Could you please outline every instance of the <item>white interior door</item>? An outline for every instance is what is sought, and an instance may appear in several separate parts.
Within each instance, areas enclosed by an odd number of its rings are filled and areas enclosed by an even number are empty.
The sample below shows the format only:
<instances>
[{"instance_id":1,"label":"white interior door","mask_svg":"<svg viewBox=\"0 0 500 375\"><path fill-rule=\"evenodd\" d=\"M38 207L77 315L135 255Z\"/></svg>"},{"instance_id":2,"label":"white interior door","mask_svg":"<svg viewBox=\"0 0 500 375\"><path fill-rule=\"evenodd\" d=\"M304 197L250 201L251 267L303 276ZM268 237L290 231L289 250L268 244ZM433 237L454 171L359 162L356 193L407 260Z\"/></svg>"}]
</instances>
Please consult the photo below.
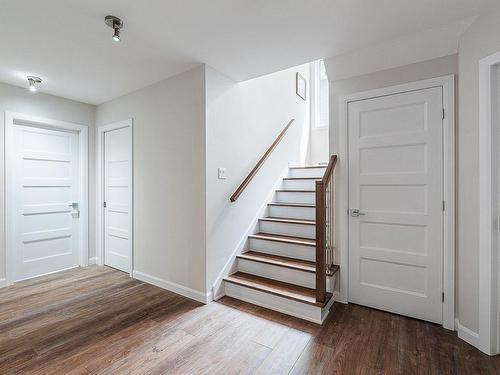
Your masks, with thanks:
<instances>
[{"instance_id":1,"label":"white interior door","mask_svg":"<svg viewBox=\"0 0 500 375\"><path fill-rule=\"evenodd\" d=\"M104 236L104 263L109 266L127 272L131 271L132 245L132 198L131 131L130 126L118 129L104 132L104 210Z\"/></svg>"},{"instance_id":2,"label":"white interior door","mask_svg":"<svg viewBox=\"0 0 500 375\"><path fill-rule=\"evenodd\" d=\"M78 266L79 240L79 169L79 142L77 133L26 126L14 125L13 130L14 154L11 159L13 164L13 221L12 226L14 234L13 241L15 266L14 282Z\"/></svg>"},{"instance_id":3,"label":"white interior door","mask_svg":"<svg viewBox=\"0 0 500 375\"><path fill-rule=\"evenodd\" d=\"M436 87L363 100L348 104L349 145L349 229L349 301L376 308L437 323L442 323L443 194L443 165L442 126L443 96L441 87Z\"/></svg>"}]
</instances>

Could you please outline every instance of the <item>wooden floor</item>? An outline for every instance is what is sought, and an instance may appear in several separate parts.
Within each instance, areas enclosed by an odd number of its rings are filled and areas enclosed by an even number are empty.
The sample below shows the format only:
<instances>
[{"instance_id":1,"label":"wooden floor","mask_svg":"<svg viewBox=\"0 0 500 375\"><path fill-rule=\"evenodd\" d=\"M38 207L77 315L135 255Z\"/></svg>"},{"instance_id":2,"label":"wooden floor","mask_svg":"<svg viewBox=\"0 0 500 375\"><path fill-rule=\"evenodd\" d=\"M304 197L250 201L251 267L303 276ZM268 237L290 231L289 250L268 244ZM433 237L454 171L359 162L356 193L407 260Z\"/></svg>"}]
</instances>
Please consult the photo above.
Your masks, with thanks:
<instances>
[{"instance_id":1,"label":"wooden floor","mask_svg":"<svg viewBox=\"0 0 500 375\"><path fill-rule=\"evenodd\" d=\"M241 373L286 374L500 374L500 356L490 358L457 338L455 334L435 325L354 305L335 304L325 324L320 326L228 298L206 306L131 278L113 269L94 266L65 272L18 284L0 290L0 374L237 374Z\"/></svg>"}]
</instances>

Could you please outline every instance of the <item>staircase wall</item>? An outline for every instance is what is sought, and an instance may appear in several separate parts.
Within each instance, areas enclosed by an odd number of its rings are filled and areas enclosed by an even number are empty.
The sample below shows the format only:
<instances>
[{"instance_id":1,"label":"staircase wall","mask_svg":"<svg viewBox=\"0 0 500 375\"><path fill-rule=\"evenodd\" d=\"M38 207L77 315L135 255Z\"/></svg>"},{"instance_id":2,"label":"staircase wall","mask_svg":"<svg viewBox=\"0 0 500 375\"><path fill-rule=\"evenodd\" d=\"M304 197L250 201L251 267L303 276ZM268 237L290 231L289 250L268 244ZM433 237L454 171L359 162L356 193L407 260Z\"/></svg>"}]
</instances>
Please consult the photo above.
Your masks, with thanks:
<instances>
[{"instance_id":1,"label":"staircase wall","mask_svg":"<svg viewBox=\"0 0 500 375\"><path fill-rule=\"evenodd\" d=\"M240 83L236 83L210 67L206 67L206 192L207 272L207 290L211 289L226 264L231 258L245 234L255 221L259 210L269 197L276 182L281 179L283 170L287 167L289 162L304 163L307 153L309 130L309 92L305 101L295 94L295 75L297 71L306 78L309 84L309 65L301 66ZM282 141L247 188L235 203L230 203L229 198L291 118L296 120ZM225 167L227 171L227 179L219 181L217 171L218 167Z\"/></svg>"}]
</instances>

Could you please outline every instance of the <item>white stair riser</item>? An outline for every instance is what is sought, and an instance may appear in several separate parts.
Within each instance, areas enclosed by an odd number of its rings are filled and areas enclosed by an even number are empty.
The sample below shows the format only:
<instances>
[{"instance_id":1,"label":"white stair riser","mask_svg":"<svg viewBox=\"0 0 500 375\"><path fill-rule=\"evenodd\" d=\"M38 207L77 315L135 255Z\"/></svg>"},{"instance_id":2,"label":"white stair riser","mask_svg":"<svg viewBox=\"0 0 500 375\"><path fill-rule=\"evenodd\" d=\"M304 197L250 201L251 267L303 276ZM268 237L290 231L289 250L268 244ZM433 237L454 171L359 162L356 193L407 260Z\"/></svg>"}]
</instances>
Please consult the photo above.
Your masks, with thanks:
<instances>
[{"instance_id":1,"label":"white stair riser","mask_svg":"<svg viewBox=\"0 0 500 375\"><path fill-rule=\"evenodd\" d=\"M275 206L271 205L267 207L269 207L268 216L272 217L281 218L297 219L308 220L315 220L315 207L303 207Z\"/></svg>"},{"instance_id":2,"label":"white stair riser","mask_svg":"<svg viewBox=\"0 0 500 375\"><path fill-rule=\"evenodd\" d=\"M277 191L275 197L275 202L290 203L298 203L315 204L315 192L289 192Z\"/></svg>"},{"instance_id":3,"label":"white stair riser","mask_svg":"<svg viewBox=\"0 0 500 375\"><path fill-rule=\"evenodd\" d=\"M338 280L338 278L339 272L336 272L333 276L327 277L326 287L326 291L330 293L334 293L336 284Z\"/></svg>"},{"instance_id":4,"label":"white stair riser","mask_svg":"<svg viewBox=\"0 0 500 375\"><path fill-rule=\"evenodd\" d=\"M315 237L315 227L314 225L273 222L262 220L260 222L260 232L298 237L314 239Z\"/></svg>"},{"instance_id":5,"label":"white stair riser","mask_svg":"<svg viewBox=\"0 0 500 375\"><path fill-rule=\"evenodd\" d=\"M225 285L225 295L250 303L267 308L306 320L319 324L321 324L329 311L323 311L320 307L277 296L272 294L256 290L232 283L226 282Z\"/></svg>"},{"instance_id":6,"label":"white stair riser","mask_svg":"<svg viewBox=\"0 0 500 375\"><path fill-rule=\"evenodd\" d=\"M242 272L259 276L292 284L298 285L309 288L315 288L315 274L313 273L277 266L269 264L242 259L238 259L238 270Z\"/></svg>"},{"instance_id":7,"label":"white stair riser","mask_svg":"<svg viewBox=\"0 0 500 375\"><path fill-rule=\"evenodd\" d=\"M314 168L294 169L290 169L289 177L307 177L322 178L326 170L326 167L322 168Z\"/></svg>"},{"instance_id":8,"label":"white stair riser","mask_svg":"<svg viewBox=\"0 0 500 375\"><path fill-rule=\"evenodd\" d=\"M283 190L315 190L315 181L317 180L283 180L283 185L282 183Z\"/></svg>"},{"instance_id":9,"label":"white stair riser","mask_svg":"<svg viewBox=\"0 0 500 375\"><path fill-rule=\"evenodd\" d=\"M315 248L310 246L297 245L293 244L250 238L250 242L249 246L250 250L253 250L269 254L282 256L292 258L311 261L315 261Z\"/></svg>"}]
</instances>

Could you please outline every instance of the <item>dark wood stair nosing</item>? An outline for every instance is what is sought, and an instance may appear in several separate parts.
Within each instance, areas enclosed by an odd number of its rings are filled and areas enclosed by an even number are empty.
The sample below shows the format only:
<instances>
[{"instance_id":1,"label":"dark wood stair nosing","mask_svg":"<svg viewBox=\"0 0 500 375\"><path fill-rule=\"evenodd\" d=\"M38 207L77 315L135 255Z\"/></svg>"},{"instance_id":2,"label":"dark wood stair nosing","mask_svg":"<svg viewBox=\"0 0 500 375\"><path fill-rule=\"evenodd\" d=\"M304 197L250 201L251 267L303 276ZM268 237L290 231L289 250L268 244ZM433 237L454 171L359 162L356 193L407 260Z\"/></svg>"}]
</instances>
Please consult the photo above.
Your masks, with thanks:
<instances>
[{"instance_id":1,"label":"dark wood stair nosing","mask_svg":"<svg viewBox=\"0 0 500 375\"><path fill-rule=\"evenodd\" d=\"M314 208L316 207L315 204L296 203L278 202L272 202L267 204L270 206L274 206L293 207Z\"/></svg>"},{"instance_id":2,"label":"dark wood stair nosing","mask_svg":"<svg viewBox=\"0 0 500 375\"><path fill-rule=\"evenodd\" d=\"M322 180L322 177L284 177L283 180Z\"/></svg>"},{"instance_id":3,"label":"dark wood stair nosing","mask_svg":"<svg viewBox=\"0 0 500 375\"><path fill-rule=\"evenodd\" d=\"M340 269L340 265L334 264L333 267L333 272L331 274L327 274L327 277L331 277L337 273Z\"/></svg>"},{"instance_id":4,"label":"dark wood stair nosing","mask_svg":"<svg viewBox=\"0 0 500 375\"><path fill-rule=\"evenodd\" d=\"M315 226L316 222L313 220L303 220L299 219L283 218L269 217L265 217L263 218L259 218L259 221L263 221L279 223L283 223L297 225L310 225Z\"/></svg>"},{"instance_id":5,"label":"dark wood stair nosing","mask_svg":"<svg viewBox=\"0 0 500 375\"><path fill-rule=\"evenodd\" d=\"M327 165L318 165L314 166L303 166L289 167L289 169L313 169L318 168L316 169L323 168L327 168Z\"/></svg>"},{"instance_id":6,"label":"dark wood stair nosing","mask_svg":"<svg viewBox=\"0 0 500 375\"><path fill-rule=\"evenodd\" d=\"M315 193L315 190L303 190L285 189L279 189L275 191L277 192L292 193L307 193L312 194L310 193Z\"/></svg>"},{"instance_id":7,"label":"dark wood stair nosing","mask_svg":"<svg viewBox=\"0 0 500 375\"><path fill-rule=\"evenodd\" d=\"M237 258L255 262L260 263L272 265L279 267L291 269L303 272L311 273L315 274L316 271L315 262L306 261L277 255L272 255L256 251L251 250L244 253L237 255ZM304 267L298 265L294 265L289 263L287 265L286 261L301 261L305 263L309 263L309 265L304 265ZM252 254L253 253L262 254L260 259L251 258ZM281 258L285 263L281 263L277 261L273 261L272 258ZM269 256L268 260L264 259ZM309 266L309 268L305 268L305 267Z\"/></svg>"},{"instance_id":8,"label":"dark wood stair nosing","mask_svg":"<svg viewBox=\"0 0 500 375\"><path fill-rule=\"evenodd\" d=\"M296 285L262 277L241 272L237 272L223 279L224 281L262 292L270 294L302 303L322 308L327 305L332 297L332 293L327 293L327 297L324 303L310 300L314 294L315 290L310 288L302 287ZM311 297L295 297L279 291L277 285L279 284L286 292L286 288L293 293L297 294L296 292L298 289L307 290L311 293ZM255 280L259 280L262 284L267 282L269 284L268 288L272 290L267 290L261 286L257 286ZM247 283L240 279L240 278L248 277ZM292 290L295 289L295 292Z\"/></svg>"},{"instance_id":9,"label":"dark wood stair nosing","mask_svg":"<svg viewBox=\"0 0 500 375\"><path fill-rule=\"evenodd\" d=\"M248 236L250 238L258 239L259 240L279 242L292 244L302 246L306 246L316 248L316 243L315 239L306 238L282 235L270 233L259 232ZM257 238L259 237L268 237L266 238ZM304 242L302 243L296 243L298 242ZM303 243L307 241L309 243Z\"/></svg>"}]
</instances>

